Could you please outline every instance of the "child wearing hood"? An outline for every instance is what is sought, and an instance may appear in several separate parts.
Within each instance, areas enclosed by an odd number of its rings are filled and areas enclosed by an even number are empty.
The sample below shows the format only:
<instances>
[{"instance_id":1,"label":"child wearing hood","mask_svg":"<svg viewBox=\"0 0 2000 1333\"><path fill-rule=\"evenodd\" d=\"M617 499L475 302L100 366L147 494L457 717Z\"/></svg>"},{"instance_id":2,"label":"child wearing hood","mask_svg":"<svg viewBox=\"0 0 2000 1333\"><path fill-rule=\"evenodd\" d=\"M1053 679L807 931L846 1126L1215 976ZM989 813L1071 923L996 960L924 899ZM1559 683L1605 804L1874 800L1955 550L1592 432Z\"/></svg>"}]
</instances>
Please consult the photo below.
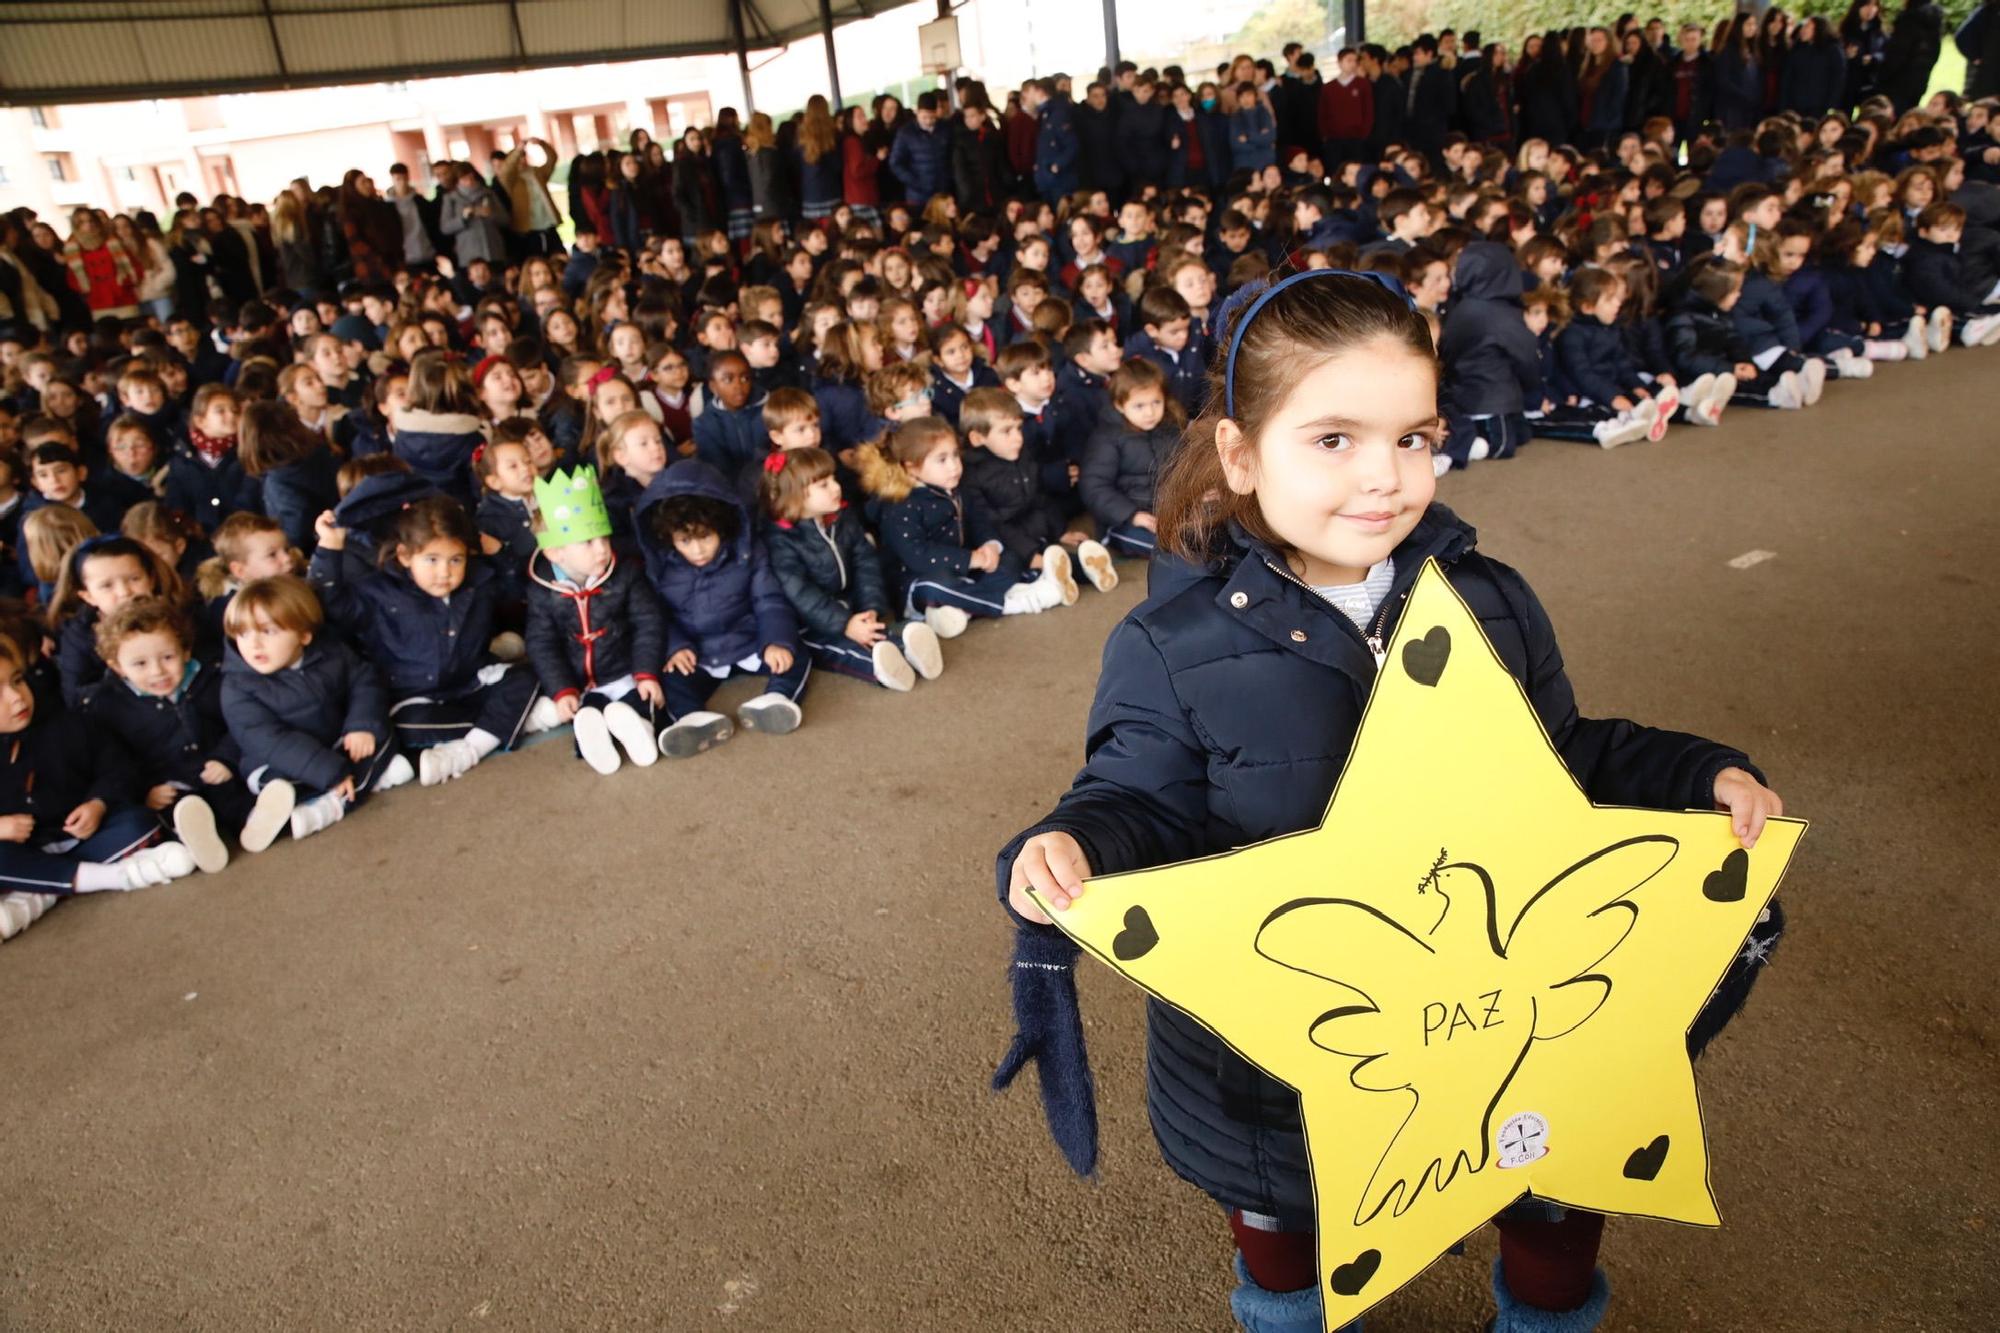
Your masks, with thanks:
<instances>
[{"instance_id":1,"label":"child wearing hood","mask_svg":"<svg viewBox=\"0 0 2000 1333\"><path fill-rule=\"evenodd\" d=\"M649 485L635 509L636 526L649 577L666 609L664 697L669 722L658 743L667 757L686 758L729 740L738 722L747 729L779 735L796 730L802 723L801 699L811 670L811 659L801 650L795 616L738 492L713 467L693 459L675 463ZM737 674L763 676L763 689L737 709L735 721L705 706L720 683Z\"/></svg>"}]
</instances>

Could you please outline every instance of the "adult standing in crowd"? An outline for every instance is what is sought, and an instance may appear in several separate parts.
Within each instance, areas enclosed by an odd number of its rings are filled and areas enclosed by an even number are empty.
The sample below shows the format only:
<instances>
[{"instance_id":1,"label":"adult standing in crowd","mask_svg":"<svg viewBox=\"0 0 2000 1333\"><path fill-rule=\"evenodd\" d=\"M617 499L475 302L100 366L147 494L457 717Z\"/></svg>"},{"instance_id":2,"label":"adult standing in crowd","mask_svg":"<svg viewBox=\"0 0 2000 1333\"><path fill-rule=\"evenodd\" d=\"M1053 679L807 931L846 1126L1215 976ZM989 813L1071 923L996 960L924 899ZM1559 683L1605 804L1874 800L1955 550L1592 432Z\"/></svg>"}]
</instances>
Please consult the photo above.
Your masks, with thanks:
<instances>
[{"instance_id":1,"label":"adult standing in crowd","mask_svg":"<svg viewBox=\"0 0 2000 1333\"><path fill-rule=\"evenodd\" d=\"M457 270L463 274L473 261L482 259L495 264L504 262L507 257L507 244L502 222L503 213L492 190L469 163L458 164L457 184L445 198L441 210L441 231L452 240Z\"/></svg>"},{"instance_id":2,"label":"adult standing in crowd","mask_svg":"<svg viewBox=\"0 0 2000 1333\"><path fill-rule=\"evenodd\" d=\"M824 95L814 94L808 100L793 148L799 181L800 215L803 222L817 222L831 215L842 201L844 193L844 154L838 142L838 130Z\"/></svg>"},{"instance_id":3,"label":"adult standing in crowd","mask_svg":"<svg viewBox=\"0 0 2000 1333\"><path fill-rule=\"evenodd\" d=\"M1944 13L1935 0L1908 0L1897 17L1885 48L1880 77L1881 90L1889 96L1898 115L1909 110L1921 101L1941 50Z\"/></svg>"},{"instance_id":4,"label":"adult standing in crowd","mask_svg":"<svg viewBox=\"0 0 2000 1333\"><path fill-rule=\"evenodd\" d=\"M516 257L559 254L564 250L557 230L561 219L547 186L556 166L556 151L544 140L532 137L517 144L502 160L497 175L507 203L508 221ZM534 148L539 161L531 160L529 149Z\"/></svg>"},{"instance_id":5,"label":"adult standing in crowd","mask_svg":"<svg viewBox=\"0 0 2000 1333\"><path fill-rule=\"evenodd\" d=\"M704 232L721 229L725 221L720 185L707 145L707 135L701 128L690 126L682 133L672 166L674 202L680 217L682 238L690 244Z\"/></svg>"}]
</instances>

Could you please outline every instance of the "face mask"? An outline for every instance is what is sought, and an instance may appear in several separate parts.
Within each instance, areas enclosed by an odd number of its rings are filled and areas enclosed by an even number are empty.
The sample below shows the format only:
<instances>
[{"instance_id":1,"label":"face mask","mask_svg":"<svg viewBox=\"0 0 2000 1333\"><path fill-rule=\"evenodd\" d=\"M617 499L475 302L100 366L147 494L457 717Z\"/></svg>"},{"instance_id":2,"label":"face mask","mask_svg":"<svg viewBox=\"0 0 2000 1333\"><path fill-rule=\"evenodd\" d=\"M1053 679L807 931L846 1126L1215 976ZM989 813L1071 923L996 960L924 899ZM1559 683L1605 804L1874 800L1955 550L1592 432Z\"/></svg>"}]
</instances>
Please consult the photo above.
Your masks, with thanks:
<instances>
[{"instance_id":1,"label":"face mask","mask_svg":"<svg viewBox=\"0 0 2000 1333\"><path fill-rule=\"evenodd\" d=\"M1213 111L1216 107L1216 99L1211 97L1201 99L1201 106L1204 111Z\"/></svg>"}]
</instances>

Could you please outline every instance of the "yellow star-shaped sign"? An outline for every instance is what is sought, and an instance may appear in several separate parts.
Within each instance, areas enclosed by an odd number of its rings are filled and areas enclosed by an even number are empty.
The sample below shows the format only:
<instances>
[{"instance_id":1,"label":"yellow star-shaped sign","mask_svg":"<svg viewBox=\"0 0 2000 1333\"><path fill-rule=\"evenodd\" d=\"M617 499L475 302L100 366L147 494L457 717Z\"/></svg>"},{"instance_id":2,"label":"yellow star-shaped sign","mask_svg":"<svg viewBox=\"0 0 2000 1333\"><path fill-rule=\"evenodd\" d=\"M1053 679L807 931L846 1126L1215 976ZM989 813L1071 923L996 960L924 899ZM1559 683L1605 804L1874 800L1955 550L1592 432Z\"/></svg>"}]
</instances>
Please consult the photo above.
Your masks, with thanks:
<instances>
[{"instance_id":1,"label":"yellow star-shaped sign","mask_svg":"<svg viewBox=\"0 0 2000 1333\"><path fill-rule=\"evenodd\" d=\"M1080 944L1156 996L1190 1014L1250 1061L1299 1092L1313 1173L1323 1302L1330 1330L1355 1319L1524 1193L1590 1210L1718 1226L1685 1033L1760 918L1806 826L1802 820L1772 820L1753 852L1740 850L1725 814L1593 806L1564 765L1530 704L1434 561L1416 582L1339 784L1319 828L1194 862L1094 880L1056 923Z\"/></svg>"}]
</instances>

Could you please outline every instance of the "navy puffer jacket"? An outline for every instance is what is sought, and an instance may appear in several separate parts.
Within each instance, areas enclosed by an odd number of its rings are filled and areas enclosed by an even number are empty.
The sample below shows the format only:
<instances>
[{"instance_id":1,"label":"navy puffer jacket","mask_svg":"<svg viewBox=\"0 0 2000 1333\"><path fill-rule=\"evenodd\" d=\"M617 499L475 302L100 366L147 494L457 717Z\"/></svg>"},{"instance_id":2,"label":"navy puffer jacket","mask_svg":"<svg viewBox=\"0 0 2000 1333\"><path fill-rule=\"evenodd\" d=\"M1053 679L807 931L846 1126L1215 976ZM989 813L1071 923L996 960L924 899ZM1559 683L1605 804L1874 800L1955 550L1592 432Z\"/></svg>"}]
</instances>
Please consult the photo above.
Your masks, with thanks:
<instances>
[{"instance_id":1,"label":"navy puffer jacket","mask_svg":"<svg viewBox=\"0 0 2000 1333\"><path fill-rule=\"evenodd\" d=\"M338 464L329 448L319 448L297 461L274 468L261 478L262 511L280 524L289 543L304 551L313 551L317 541L315 522L320 514L334 508L341 499L337 479Z\"/></svg>"},{"instance_id":2,"label":"navy puffer jacket","mask_svg":"<svg viewBox=\"0 0 2000 1333\"><path fill-rule=\"evenodd\" d=\"M189 445L181 445L169 457L162 497L163 503L198 522L205 534L212 534L232 512L261 512L261 483L246 475L236 454L227 454L213 468L202 461Z\"/></svg>"},{"instance_id":3,"label":"navy puffer jacket","mask_svg":"<svg viewBox=\"0 0 2000 1333\"><path fill-rule=\"evenodd\" d=\"M261 674L233 653L223 667L222 707L231 735L240 747L245 774L269 767L269 777L293 780L323 791L334 787L350 773L350 760L337 744L342 735L365 731L381 746L389 742L388 699L377 669L344 644L328 636L308 644L298 667Z\"/></svg>"},{"instance_id":4,"label":"navy puffer jacket","mask_svg":"<svg viewBox=\"0 0 2000 1333\"><path fill-rule=\"evenodd\" d=\"M862 611L874 610L885 626L894 621L878 554L865 535L860 519L851 509L841 509L830 524L811 519L778 522L766 533L773 572L803 626L825 641L837 641L845 634L848 618Z\"/></svg>"},{"instance_id":5,"label":"navy puffer jacket","mask_svg":"<svg viewBox=\"0 0 2000 1333\"><path fill-rule=\"evenodd\" d=\"M1079 488L1087 509L1105 530L1125 524L1141 511L1150 512L1155 508L1155 487L1158 475L1180 439L1180 432L1166 419L1150 431L1141 434L1120 418L1105 422L1090 438L1083 455Z\"/></svg>"},{"instance_id":6,"label":"navy puffer jacket","mask_svg":"<svg viewBox=\"0 0 2000 1333\"><path fill-rule=\"evenodd\" d=\"M1112 632L1089 721L1086 766L1053 811L1003 850L996 869L1003 902L1014 856L1028 836L1065 831L1080 843L1094 874L1121 873L1209 855L1318 826L1349 753L1377 673L1368 645L1346 617L1282 572L1282 558L1238 531L1224 555L1205 567L1156 558L1148 598ZM1475 532L1447 509L1435 504L1395 552L1395 582L1371 633L1387 641L1426 557L1436 557L1529 698L1569 769L1594 803L1672 809L1708 807L1717 772L1748 762L1742 754L1694 736L1579 715L1550 622L1519 573L1474 551ZM1279 1217L1288 1229L1313 1225L1312 1188L1296 1093L1250 1066L1202 1026L1169 1005L1148 1003L1148 1108L1164 1158L1176 1172L1224 1204Z\"/></svg>"},{"instance_id":7,"label":"navy puffer jacket","mask_svg":"<svg viewBox=\"0 0 2000 1333\"><path fill-rule=\"evenodd\" d=\"M525 566L530 583L525 639L528 659L549 696L558 700L625 677L657 681L665 659L663 614L654 592L636 561L613 564L596 583L584 588L559 578L547 555L537 553Z\"/></svg>"},{"instance_id":8,"label":"navy puffer jacket","mask_svg":"<svg viewBox=\"0 0 2000 1333\"><path fill-rule=\"evenodd\" d=\"M312 556L308 574L332 621L351 636L382 669L393 699L419 695L435 699L459 696L477 689L477 673L492 660L488 651L502 584L486 560L471 558L463 583L447 598L438 598L420 589L392 557L384 569L358 576L339 553L321 548Z\"/></svg>"},{"instance_id":9,"label":"navy puffer jacket","mask_svg":"<svg viewBox=\"0 0 2000 1333\"><path fill-rule=\"evenodd\" d=\"M703 666L735 664L774 645L797 651L797 619L771 567L746 505L720 474L700 461L689 459L674 463L647 487L634 511L635 527L649 577L666 609L665 657L670 658L682 649L694 648ZM654 536L647 515L654 506L677 495L700 495L735 507L739 516L738 533L706 566L690 565L670 543Z\"/></svg>"},{"instance_id":10,"label":"navy puffer jacket","mask_svg":"<svg viewBox=\"0 0 2000 1333\"><path fill-rule=\"evenodd\" d=\"M1441 395L1452 411L1469 416L1507 415L1542 406L1539 355L1535 337L1526 327L1520 302L1521 276L1510 250L1497 242L1474 242L1464 247L1454 277L1454 298L1444 321L1439 351L1446 372Z\"/></svg>"},{"instance_id":11,"label":"navy puffer jacket","mask_svg":"<svg viewBox=\"0 0 2000 1333\"><path fill-rule=\"evenodd\" d=\"M478 418L466 413L438 413L401 408L394 416L395 437L392 446L394 454L408 463L416 475L471 508L476 504L471 454L485 441Z\"/></svg>"},{"instance_id":12,"label":"navy puffer jacket","mask_svg":"<svg viewBox=\"0 0 2000 1333\"><path fill-rule=\"evenodd\" d=\"M1795 352L1802 346L1796 320L1780 286L1761 272L1753 269L1745 274L1740 298L1729 313L1741 339L1754 357L1773 347L1782 347Z\"/></svg>"},{"instance_id":13,"label":"navy puffer jacket","mask_svg":"<svg viewBox=\"0 0 2000 1333\"><path fill-rule=\"evenodd\" d=\"M240 776L241 756L237 742L228 734L222 710L222 677L219 668L193 661L186 669L192 673L177 696L166 698L139 693L117 680L96 691L82 708L85 719L104 737L107 748L123 757L133 770L139 790L167 781L180 782L198 794L204 785L200 770L213 759Z\"/></svg>"},{"instance_id":14,"label":"navy puffer jacket","mask_svg":"<svg viewBox=\"0 0 2000 1333\"><path fill-rule=\"evenodd\" d=\"M1604 324L1591 315L1581 315L1561 331L1554 342L1561 388L1585 397L1608 409L1616 397L1630 395L1639 382L1640 367L1633 361L1625 337L1618 326Z\"/></svg>"}]
</instances>

